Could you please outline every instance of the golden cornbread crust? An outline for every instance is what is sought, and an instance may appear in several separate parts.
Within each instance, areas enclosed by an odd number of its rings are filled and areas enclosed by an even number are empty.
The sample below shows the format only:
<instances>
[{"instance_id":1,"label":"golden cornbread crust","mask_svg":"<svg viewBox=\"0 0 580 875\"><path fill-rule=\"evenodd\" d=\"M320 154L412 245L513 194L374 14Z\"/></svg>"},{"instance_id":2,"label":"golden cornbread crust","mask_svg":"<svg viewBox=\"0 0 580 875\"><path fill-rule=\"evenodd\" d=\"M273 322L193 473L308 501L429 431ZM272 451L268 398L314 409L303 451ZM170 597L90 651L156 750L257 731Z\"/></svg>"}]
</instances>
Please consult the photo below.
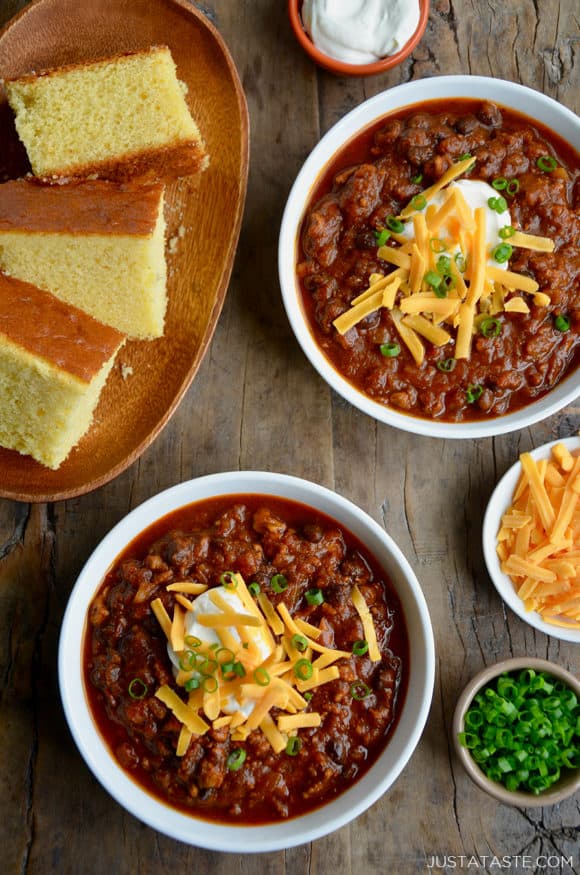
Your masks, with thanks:
<instances>
[{"instance_id":1,"label":"golden cornbread crust","mask_svg":"<svg viewBox=\"0 0 580 875\"><path fill-rule=\"evenodd\" d=\"M118 182L168 180L196 174L205 169L209 161L204 142L189 110L170 50L165 45L26 74L5 80L8 100L16 116L16 128L27 150L34 174L43 180L78 179L93 176Z\"/></svg>"}]
</instances>

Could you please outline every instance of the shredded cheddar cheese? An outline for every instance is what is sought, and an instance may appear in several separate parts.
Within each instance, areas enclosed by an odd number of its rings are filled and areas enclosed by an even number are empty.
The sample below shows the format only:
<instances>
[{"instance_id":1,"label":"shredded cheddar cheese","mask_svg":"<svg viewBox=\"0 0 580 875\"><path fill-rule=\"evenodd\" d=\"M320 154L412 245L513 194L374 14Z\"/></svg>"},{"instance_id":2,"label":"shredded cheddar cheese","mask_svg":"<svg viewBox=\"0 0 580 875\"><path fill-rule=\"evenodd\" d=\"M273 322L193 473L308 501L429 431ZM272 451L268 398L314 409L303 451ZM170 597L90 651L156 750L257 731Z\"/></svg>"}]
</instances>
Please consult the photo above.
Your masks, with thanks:
<instances>
[{"instance_id":1,"label":"shredded cheddar cheese","mask_svg":"<svg viewBox=\"0 0 580 875\"><path fill-rule=\"evenodd\" d=\"M440 179L421 193L422 209L417 208L417 197L400 212L400 219L412 219L413 236L391 232L388 244L380 246L376 252L379 259L397 268L387 275L371 274L368 289L353 299L349 309L334 320L333 325L342 336L371 314L382 309L390 311L396 331L418 365L422 366L425 356L424 341L439 347L451 347L446 353L457 359L470 359L472 338L481 324L481 319L503 313L527 315L530 311L529 303L516 291L531 295L535 307L546 307L552 302L535 280L488 262L493 254L487 243L485 206L472 210L459 187L448 185L474 166L475 158L468 157L452 165ZM504 244L498 236L498 245L507 245L509 252L515 247L548 253L554 251L554 242L550 239L512 230ZM438 260L441 253L445 253L445 272L438 281L440 270ZM430 202L438 193L444 200L439 206Z\"/></svg>"},{"instance_id":2,"label":"shredded cheddar cheese","mask_svg":"<svg viewBox=\"0 0 580 875\"><path fill-rule=\"evenodd\" d=\"M502 570L510 576L517 592L527 611L537 611L546 622L561 627L580 630L580 456L573 456L563 444L557 444L552 448L551 459L536 461L528 452L521 455L522 474L514 492L510 508L503 514L497 536L497 551Z\"/></svg>"},{"instance_id":3,"label":"shredded cheddar cheese","mask_svg":"<svg viewBox=\"0 0 580 875\"><path fill-rule=\"evenodd\" d=\"M264 592L252 597L241 575L232 573L227 583L208 591L206 605L195 614L195 623L212 631L221 643L211 644L188 634L185 619L195 608L195 601L191 601L182 593L195 594L181 588L186 584L201 586L192 582L167 585L167 591L174 594L173 619L169 616L160 597L151 602L151 609L180 661L175 683L188 692L187 702L166 683L154 693L182 724L176 747L176 754L184 757L193 738L212 730L227 729L233 741L244 741L252 731L261 731L277 754L285 749L289 738L301 729L321 726L322 715L310 708L310 691L340 678L341 672L338 661L353 658L352 652L320 644L322 629L310 622L293 615L282 601L275 608ZM358 587L354 587L351 597L362 621L370 659L377 662L381 659L371 614ZM215 613L207 613L207 601L216 608ZM260 651L257 635L266 647Z\"/></svg>"}]
</instances>

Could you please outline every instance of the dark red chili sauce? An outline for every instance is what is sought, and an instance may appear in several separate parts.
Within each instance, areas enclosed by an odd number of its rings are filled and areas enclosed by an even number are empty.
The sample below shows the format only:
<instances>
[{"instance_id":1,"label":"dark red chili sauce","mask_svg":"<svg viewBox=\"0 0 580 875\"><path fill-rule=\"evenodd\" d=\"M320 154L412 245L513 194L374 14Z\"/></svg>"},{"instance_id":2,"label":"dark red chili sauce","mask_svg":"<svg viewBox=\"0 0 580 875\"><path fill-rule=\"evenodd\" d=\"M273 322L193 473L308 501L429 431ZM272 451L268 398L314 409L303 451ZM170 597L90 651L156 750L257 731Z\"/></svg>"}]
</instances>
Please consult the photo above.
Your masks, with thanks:
<instances>
[{"instance_id":1,"label":"dark red chili sauce","mask_svg":"<svg viewBox=\"0 0 580 875\"><path fill-rule=\"evenodd\" d=\"M580 354L580 215L580 162L578 153L544 126L511 110L483 101L452 99L411 106L380 120L346 145L331 161L314 189L301 231L297 267L306 315L316 341L335 368L358 389L377 402L414 416L456 422L494 417L523 408L546 393L578 366ZM499 336L474 336L470 360L457 360L451 372L443 372L436 366L450 354L426 342L425 360L419 367L400 339L388 310L375 311L341 337L332 324L367 287L370 273L388 274L396 268L378 258L375 231L385 227L387 216L397 216L413 197L441 177L451 164L467 153L477 161L468 178L491 182L499 177L519 182L518 192L507 198L513 226L518 230L554 239L555 251L549 254L514 248L508 269L535 279L552 300L548 307L536 307L529 297L530 314L499 313ZM552 172L544 172L536 163L541 156L552 156L559 163ZM382 356L380 346L399 342L400 354L389 357ZM570 321L569 329L561 331L555 325L558 315ZM472 394L467 387L482 387Z\"/></svg>"},{"instance_id":2,"label":"dark red chili sauce","mask_svg":"<svg viewBox=\"0 0 580 875\"><path fill-rule=\"evenodd\" d=\"M92 714L114 757L133 779L155 796L181 810L212 821L253 824L273 822L306 813L340 794L369 769L386 745L403 703L409 668L407 633L400 604L383 570L361 542L337 522L311 508L283 499L257 495L232 495L204 501L179 509L148 528L116 559L90 606L85 642L85 684ZM224 571L239 571L247 583L257 582L274 605L283 600L293 617L300 617L322 628L321 645L352 651L353 643L364 638L363 626L350 597L352 586L357 584L371 610L382 660L373 664L367 654L337 661L341 677L315 688L308 708L323 715L321 727L298 730L302 746L297 754L275 753L260 729L252 731L245 742L231 740L227 726L193 738L183 758L175 755L181 724L153 693L167 683L185 700L184 690L175 684L164 635L149 605L159 596L172 617L175 596L165 588L172 582L188 578L215 587ZM236 772L227 768L228 755L241 747L247 754L242 767ZM321 605L309 605L304 593L318 587L325 597ZM282 573L289 585L281 594L271 589L271 578ZM368 696L354 699L351 691L357 680L368 686ZM134 678L133 693L147 691L142 699L133 698L128 690Z\"/></svg>"}]
</instances>

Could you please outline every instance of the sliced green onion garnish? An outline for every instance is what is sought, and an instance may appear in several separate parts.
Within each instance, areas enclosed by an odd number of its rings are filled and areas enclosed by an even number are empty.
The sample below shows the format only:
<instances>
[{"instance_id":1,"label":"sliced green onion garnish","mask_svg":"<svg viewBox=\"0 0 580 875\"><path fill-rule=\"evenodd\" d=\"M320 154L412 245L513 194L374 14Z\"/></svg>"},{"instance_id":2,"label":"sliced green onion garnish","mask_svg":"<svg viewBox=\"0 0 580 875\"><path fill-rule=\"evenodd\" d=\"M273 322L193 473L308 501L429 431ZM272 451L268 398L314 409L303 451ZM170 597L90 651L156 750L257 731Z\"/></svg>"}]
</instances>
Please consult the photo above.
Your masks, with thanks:
<instances>
[{"instance_id":1,"label":"sliced green onion garnish","mask_svg":"<svg viewBox=\"0 0 580 875\"><path fill-rule=\"evenodd\" d=\"M322 591L318 588L313 588L305 592L305 596L307 603L311 606L318 606L324 602L324 596Z\"/></svg>"},{"instance_id":2,"label":"sliced green onion garnish","mask_svg":"<svg viewBox=\"0 0 580 875\"><path fill-rule=\"evenodd\" d=\"M421 183L423 179L423 175L422 173L418 173L410 179L413 184L417 184L417 185Z\"/></svg>"},{"instance_id":3,"label":"sliced green onion garnish","mask_svg":"<svg viewBox=\"0 0 580 875\"><path fill-rule=\"evenodd\" d=\"M275 574L271 579L270 584L274 592L279 594L283 592L287 589L288 585L287 578L282 574Z\"/></svg>"},{"instance_id":4,"label":"sliced green onion garnish","mask_svg":"<svg viewBox=\"0 0 580 875\"><path fill-rule=\"evenodd\" d=\"M467 265L467 260L463 253L459 252L455 255L454 260L458 269L462 273L466 272Z\"/></svg>"},{"instance_id":5,"label":"sliced green onion garnish","mask_svg":"<svg viewBox=\"0 0 580 875\"><path fill-rule=\"evenodd\" d=\"M565 315L561 314L556 317L554 321L554 325L557 330L561 332L565 332L569 330L571 325L570 318Z\"/></svg>"},{"instance_id":6,"label":"sliced green onion garnish","mask_svg":"<svg viewBox=\"0 0 580 875\"><path fill-rule=\"evenodd\" d=\"M492 337L496 337L500 335L502 328L501 323L497 318L487 317L480 322L479 327L480 332L483 336L488 338Z\"/></svg>"},{"instance_id":7,"label":"sliced green onion garnish","mask_svg":"<svg viewBox=\"0 0 580 875\"><path fill-rule=\"evenodd\" d=\"M399 355L401 351L401 348L399 344L395 342L388 342L380 345L380 350L381 354L385 357L395 357Z\"/></svg>"},{"instance_id":8,"label":"sliced green onion garnish","mask_svg":"<svg viewBox=\"0 0 580 875\"><path fill-rule=\"evenodd\" d=\"M236 771L241 768L246 759L246 752L243 748L239 748L232 751L229 755L226 762L227 768L232 771Z\"/></svg>"},{"instance_id":9,"label":"sliced green onion garnish","mask_svg":"<svg viewBox=\"0 0 580 875\"><path fill-rule=\"evenodd\" d=\"M508 243L503 243L499 244L493 249L491 254L495 261L499 263L504 263L508 261L511 256L513 252L513 247Z\"/></svg>"},{"instance_id":10,"label":"sliced green onion garnish","mask_svg":"<svg viewBox=\"0 0 580 875\"><path fill-rule=\"evenodd\" d=\"M379 229L374 232L377 244L380 247L386 244L389 239L391 235L389 231L385 228Z\"/></svg>"},{"instance_id":11,"label":"sliced green onion garnish","mask_svg":"<svg viewBox=\"0 0 580 875\"><path fill-rule=\"evenodd\" d=\"M357 656L361 656L367 653L369 648L368 642L363 639L354 642L352 649L353 654Z\"/></svg>"},{"instance_id":12,"label":"sliced green onion garnish","mask_svg":"<svg viewBox=\"0 0 580 875\"><path fill-rule=\"evenodd\" d=\"M557 160L551 156L547 155L545 156L541 156L537 159L536 163L540 170L544 172L552 172L558 165Z\"/></svg>"},{"instance_id":13,"label":"sliced green onion garnish","mask_svg":"<svg viewBox=\"0 0 580 875\"><path fill-rule=\"evenodd\" d=\"M307 651L308 646L308 641L303 635L296 634L291 637L291 642L295 649L301 652Z\"/></svg>"},{"instance_id":14,"label":"sliced green onion garnish","mask_svg":"<svg viewBox=\"0 0 580 875\"><path fill-rule=\"evenodd\" d=\"M304 699L307 701L309 701L312 699L313 695L313 693L309 691L302 693Z\"/></svg>"},{"instance_id":15,"label":"sliced green onion garnish","mask_svg":"<svg viewBox=\"0 0 580 875\"><path fill-rule=\"evenodd\" d=\"M352 698L356 700L362 700L366 698L370 695L371 691L368 685L362 681L358 680L351 684L350 691Z\"/></svg>"},{"instance_id":16,"label":"sliced green onion garnish","mask_svg":"<svg viewBox=\"0 0 580 875\"><path fill-rule=\"evenodd\" d=\"M202 643L201 639L195 636L188 635L184 637L184 642L188 647L195 648L200 647Z\"/></svg>"},{"instance_id":17,"label":"sliced green onion garnish","mask_svg":"<svg viewBox=\"0 0 580 875\"><path fill-rule=\"evenodd\" d=\"M427 271L424 276L424 281L434 289L439 288L443 281L442 277L434 271Z\"/></svg>"},{"instance_id":18,"label":"sliced green onion garnish","mask_svg":"<svg viewBox=\"0 0 580 875\"><path fill-rule=\"evenodd\" d=\"M204 691L204 692L211 693L215 692L218 688L218 681L216 677L210 675L202 677L201 685Z\"/></svg>"},{"instance_id":19,"label":"sliced green onion garnish","mask_svg":"<svg viewBox=\"0 0 580 875\"><path fill-rule=\"evenodd\" d=\"M488 200L488 205L491 209L500 214L506 211L508 207L507 202L504 197L500 196L496 197L490 197Z\"/></svg>"},{"instance_id":20,"label":"sliced green onion garnish","mask_svg":"<svg viewBox=\"0 0 580 875\"><path fill-rule=\"evenodd\" d=\"M458 735L459 742L469 750L471 756L489 779L503 784L511 791L520 790L538 795L559 780L563 769L577 769L580 764L580 707L573 690L555 688L557 683L551 676L528 669L518 673L505 673L480 690L475 696L465 715L463 732Z\"/></svg>"},{"instance_id":21,"label":"sliced green onion garnish","mask_svg":"<svg viewBox=\"0 0 580 875\"><path fill-rule=\"evenodd\" d=\"M233 571L228 571L223 573L220 577L220 583L225 587L237 588L238 582Z\"/></svg>"},{"instance_id":22,"label":"sliced green onion garnish","mask_svg":"<svg viewBox=\"0 0 580 875\"><path fill-rule=\"evenodd\" d=\"M313 666L310 660L304 658L297 661L294 666L294 673L296 677L300 680L305 681L312 677L313 671Z\"/></svg>"},{"instance_id":23,"label":"sliced green onion garnish","mask_svg":"<svg viewBox=\"0 0 580 875\"><path fill-rule=\"evenodd\" d=\"M453 371L457 363L456 358L448 358L437 362L437 368L441 371L446 373Z\"/></svg>"},{"instance_id":24,"label":"sliced green onion garnish","mask_svg":"<svg viewBox=\"0 0 580 875\"><path fill-rule=\"evenodd\" d=\"M286 748L286 753L290 756L296 756L299 752L302 746L302 743L300 738L296 736L291 736L288 740Z\"/></svg>"},{"instance_id":25,"label":"sliced green onion garnish","mask_svg":"<svg viewBox=\"0 0 580 875\"><path fill-rule=\"evenodd\" d=\"M270 682L270 674L262 667L260 666L254 670L253 675L255 682L260 686L267 686Z\"/></svg>"},{"instance_id":26,"label":"sliced green onion garnish","mask_svg":"<svg viewBox=\"0 0 580 875\"><path fill-rule=\"evenodd\" d=\"M259 584L257 582L253 582L248 585L248 590L252 596L256 596L260 593L261 589Z\"/></svg>"},{"instance_id":27,"label":"sliced green onion garnish","mask_svg":"<svg viewBox=\"0 0 580 875\"><path fill-rule=\"evenodd\" d=\"M460 162L473 157L471 153L467 152L460 155L457 161Z\"/></svg>"},{"instance_id":28,"label":"sliced green onion garnish","mask_svg":"<svg viewBox=\"0 0 580 875\"><path fill-rule=\"evenodd\" d=\"M185 683L185 688L188 693L200 687L201 682L199 678L189 678Z\"/></svg>"},{"instance_id":29,"label":"sliced green onion garnish","mask_svg":"<svg viewBox=\"0 0 580 875\"><path fill-rule=\"evenodd\" d=\"M128 688L128 692L130 697L137 700L141 700L147 695L148 691L148 686L141 678L137 677L130 682Z\"/></svg>"},{"instance_id":30,"label":"sliced green onion garnish","mask_svg":"<svg viewBox=\"0 0 580 875\"><path fill-rule=\"evenodd\" d=\"M498 177L493 180L491 184L493 188L497 191L501 191L506 189L508 182L506 178L502 177Z\"/></svg>"},{"instance_id":31,"label":"sliced green onion garnish","mask_svg":"<svg viewBox=\"0 0 580 875\"><path fill-rule=\"evenodd\" d=\"M430 250L436 253L441 253L447 251L447 247L444 241L439 238L430 238L429 243Z\"/></svg>"},{"instance_id":32,"label":"sliced green onion garnish","mask_svg":"<svg viewBox=\"0 0 580 875\"><path fill-rule=\"evenodd\" d=\"M451 260L449 256L444 255L440 255L437 260L436 264L437 270L442 276L449 273L451 266Z\"/></svg>"},{"instance_id":33,"label":"sliced green onion garnish","mask_svg":"<svg viewBox=\"0 0 580 875\"><path fill-rule=\"evenodd\" d=\"M411 199L411 205L415 210L419 211L424 210L427 205L427 200L422 194L418 194Z\"/></svg>"},{"instance_id":34,"label":"sliced green onion garnish","mask_svg":"<svg viewBox=\"0 0 580 875\"><path fill-rule=\"evenodd\" d=\"M500 238L504 240L510 238L516 233L516 229L510 225L508 225L501 228L498 233Z\"/></svg>"},{"instance_id":35,"label":"sliced green onion garnish","mask_svg":"<svg viewBox=\"0 0 580 875\"><path fill-rule=\"evenodd\" d=\"M388 227L392 232L397 233L402 233L405 227L404 223L396 217L392 215L387 217L386 223Z\"/></svg>"},{"instance_id":36,"label":"sliced green onion garnish","mask_svg":"<svg viewBox=\"0 0 580 875\"><path fill-rule=\"evenodd\" d=\"M469 385L466 391L466 398L468 403L474 403L480 398L483 393L483 386L474 384L469 384Z\"/></svg>"},{"instance_id":37,"label":"sliced green onion garnish","mask_svg":"<svg viewBox=\"0 0 580 875\"><path fill-rule=\"evenodd\" d=\"M516 179L511 179L507 184L506 189L506 193L510 196L514 196L518 192L520 188L520 182Z\"/></svg>"}]
</instances>

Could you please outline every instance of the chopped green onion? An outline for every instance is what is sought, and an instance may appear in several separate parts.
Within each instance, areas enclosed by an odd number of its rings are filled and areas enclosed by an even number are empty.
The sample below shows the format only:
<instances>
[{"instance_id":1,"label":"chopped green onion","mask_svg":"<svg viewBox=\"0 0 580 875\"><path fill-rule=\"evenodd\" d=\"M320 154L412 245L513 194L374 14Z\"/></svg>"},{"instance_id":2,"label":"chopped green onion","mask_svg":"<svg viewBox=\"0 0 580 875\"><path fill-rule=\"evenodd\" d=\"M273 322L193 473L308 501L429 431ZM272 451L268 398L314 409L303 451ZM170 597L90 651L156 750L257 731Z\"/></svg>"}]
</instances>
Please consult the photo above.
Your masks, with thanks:
<instances>
[{"instance_id":1,"label":"chopped green onion","mask_svg":"<svg viewBox=\"0 0 580 875\"><path fill-rule=\"evenodd\" d=\"M391 235L389 231L385 228L379 229L374 232L378 248L379 247L384 246L389 239Z\"/></svg>"},{"instance_id":2,"label":"chopped green onion","mask_svg":"<svg viewBox=\"0 0 580 875\"><path fill-rule=\"evenodd\" d=\"M290 756L296 756L299 752L302 746L302 743L300 738L296 736L291 736L288 740L286 747L286 753Z\"/></svg>"},{"instance_id":3,"label":"chopped green onion","mask_svg":"<svg viewBox=\"0 0 580 875\"><path fill-rule=\"evenodd\" d=\"M310 701L312 699L313 695L314 694L309 691L303 693L303 697L306 701Z\"/></svg>"},{"instance_id":4,"label":"chopped green onion","mask_svg":"<svg viewBox=\"0 0 580 875\"><path fill-rule=\"evenodd\" d=\"M480 322L479 327L480 333L487 338L499 336L502 330L502 324L497 318L486 317Z\"/></svg>"},{"instance_id":5,"label":"chopped green onion","mask_svg":"<svg viewBox=\"0 0 580 875\"><path fill-rule=\"evenodd\" d=\"M369 648L368 642L363 639L354 642L352 649L353 654L357 656L361 656L367 653Z\"/></svg>"},{"instance_id":6,"label":"chopped green onion","mask_svg":"<svg viewBox=\"0 0 580 875\"><path fill-rule=\"evenodd\" d=\"M350 691L352 698L356 700L362 700L368 697L371 693L369 686L365 683L359 680L358 680L351 684Z\"/></svg>"},{"instance_id":7,"label":"chopped green onion","mask_svg":"<svg viewBox=\"0 0 580 875\"><path fill-rule=\"evenodd\" d=\"M410 179L413 184L417 184L417 185L421 183L423 179L423 175L422 173L418 173Z\"/></svg>"},{"instance_id":8,"label":"chopped green onion","mask_svg":"<svg viewBox=\"0 0 580 875\"><path fill-rule=\"evenodd\" d=\"M483 393L483 386L474 384L469 384L466 393L466 398L468 403L472 403L476 402L480 398Z\"/></svg>"},{"instance_id":9,"label":"chopped green onion","mask_svg":"<svg viewBox=\"0 0 580 875\"><path fill-rule=\"evenodd\" d=\"M460 155L457 161L460 162L473 157L471 153L467 152Z\"/></svg>"},{"instance_id":10,"label":"chopped green onion","mask_svg":"<svg viewBox=\"0 0 580 875\"><path fill-rule=\"evenodd\" d=\"M491 184L493 188L497 191L501 191L506 189L508 182L506 178L502 177L498 177L493 180Z\"/></svg>"},{"instance_id":11,"label":"chopped green onion","mask_svg":"<svg viewBox=\"0 0 580 875\"><path fill-rule=\"evenodd\" d=\"M508 207L507 202L501 195L497 197L490 197L488 200L488 205L491 209L500 214L506 211Z\"/></svg>"},{"instance_id":12,"label":"chopped green onion","mask_svg":"<svg viewBox=\"0 0 580 875\"><path fill-rule=\"evenodd\" d=\"M256 596L260 593L261 589L259 584L257 582L253 582L248 585L248 590L252 596Z\"/></svg>"},{"instance_id":13,"label":"chopped green onion","mask_svg":"<svg viewBox=\"0 0 580 875\"><path fill-rule=\"evenodd\" d=\"M537 159L536 163L540 170L544 172L551 172L558 166L558 162L554 157L547 155L545 156L541 156Z\"/></svg>"},{"instance_id":14,"label":"chopped green onion","mask_svg":"<svg viewBox=\"0 0 580 875\"><path fill-rule=\"evenodd\" d=\"M220 583L225 587L237 588L238 582L233 571L228 571L223 573L220 577Z\"/></svg>"},{"instance_id":15,"label":"chopped green onion","mask_svg":"<svg viewBox=\"0 0 580 875\"><path fill-rule=\"evenodd\" d=\"M396 217L392 215L387 217L386 223L388 227L392 232L397 233L402 233L405 227L404 223Z\"/></svg>"},{"instance_id":16,"label":"chopped green onion","mask_svg":"<svg viewBox=\"0 0 580 875\"><path fill-rule=\"evenodd\" d=\"M294 669L294 673L296 677L300 680L305 681L312 677L314 669L311 661L307 659L303 658L295 662Z\"/></svg>"},{"instance_id":17,"label":"chopped green onion","mask_svg":"<svg viewBox=\"0 0 580 875\"><path fill-rule=\"evenodd\" d=\"M463 253L459 252L455 255L454 259L458 269L462 273L466 272L467 265L467 260Z\"/></svg>"},{"instance_id":18,"label":"chopped green onion","mask_svg":"<svg viewBox=\"0 0 580 875\"><path fill-rule=\"evenodd\" d=\"M508 243L503 243L499 244L493 249L491 254L495 261L499 263L504 263L508 261L511 256L513 252L513 247Z\"/></svg>"},{"instance_id":19,"label":"chopped green onion","mask_svg":"<svg viewBox=\"0 0 580 875\"><path fill-rule=\"evenodd\" d=\"M270 584L274 592L279 594L283 592L287 589L288 583L287 578L282 574L275 574L271 579Z\"/></svg>"},{"instance_id":20,"label":"chopped green onion","mask_svg":"<svg viewBox=\"0 0 580 875\"><path fill-rule=\"evenodd\" d=\"M320 588L314 588L306 591L305 596L307 603L311 606L318 606L324 602L324 596Z\"/></svg>"},{"instance_id":21,"label":"chopped green onion","mask_svg":"<svg viewBox=\"0 0 580 875\"><path fill-rule=\"evenodd\" d=\"M214 693L218 688L218 680L213 676L209 675L202 678L201 685L204 691L208 693Z\"/></svg>"},{"instance_id":22,"label":"chopped green onion","mask_svg":"<svg viewBox=\"0 0 580 875\"><path fill-rule=\"evenodd\" d=\"M503 240L507 239L511 237L516 233L516 229L511 225L507 225L502 227L499 231L499 237Z\"/></svg>"},{"instance_id":23,"label":"chopped green onion","mask_svg":"<svg viewBox=\"0 0 580 875\"><path fill-rule=\"evenodd\" d=\"M199 638L195 636L187 635L184 639L184 643L189 647L197 648L201 646L202 642Z\"/></svg>"},{"instance_id":24,"label":"chopped green onion","mask_svg":"<svg viewBox=\"0 0 580 875\"><path fill-rule=\"evenodd\" d=\"M381 354L385 357L395 357L399 355L401 351L401 348L399 344L395 342L388 342L390 343L380 344L380 350Z\"/></svg>"},{"instance_id":25,"label":"chopped green onion","mask_svg":"<svg viewBox=\"0 0 580 875\"><path fill-rule=\"evenodd\" d=\"M459 743L469 749L471 756L489 779L503 784L511 791L518 789L538 795L559 780L563 769L577 769L580 765L580 706L573 690L556 688L561 683L545 673L529 669L516 673L504 673L484 687L476 694L464 717L464 731L458 734Z\"/></svg>"},{"instance_id":26,"label":"chopped green onion","mask_svg":"<svg viewBox=\"0 0 580 875\"><path fill-rule=\"evenodd\" d=\"M291 642L295 649L301 652L307 651L308 645L308 640L302 635L296 634L291 637Z\"/></svg>"},{"instance_id":27,"label":"chopped green onion","mask_svg":"<svg viewBox=\"0 0 580 875\"><path fill-rule=\"evenodd\" d=\"M453 371L456 366L457 362L455 358L448 358L437 362L437 367L441 372L447 373Z\"/></svg>"},{"instance_id":28,"label":"chopped green onion","mask_svg":"<svg viewBox=\"0 0 580 875\"><path fill-rule=\"evenodd\" d=\"M201 683L199 678L189 678L185 683L185 688L188 693L194 690L199 688Z\"/></svg>"},{"instance_id":29,"label":"chopped green onion","mask_svg":"<svg viewBox=\"0 0 580 875\"><path fill-rule=\"evenodd\" d=\"M246 759L246 752L243 748L239 748L232 751L229 755L226 762L227 768L232 771L236 771L240 769L244 763Z\"/></svg>"},{"instance_id":30,"label":"chopped green onion","mask_svg":"<svg viewBox=\"0 0 580 875\"><path fill-rule=\"evenodd\" d=\"M561 332L565 332L569 330L571 324L570 319L568 316L560 314L556 317L554 321L554 325L557 330Z\"/></svg>"},{"instance_id":31,"label":"chopped green onion","mask_svg":"<svg viewBox=\"0 0 580 875\"><path fill-rule=\"evenodd\" d=\"M438 257L436 264L437 271L443 276L449 273L451 266L451 261L450 256L442 255Z\"/></svg>"},{"instance_id":32,"label":"chopped green onion","mask_svg":"<svg viewBox=\"0 0 580 875\"><path fill-rule=\"evenodd\" d=\"M505 190L508 195L513 197L520 189L520 184L517 179L513 179L508 182Z\"/></svg>"},{"instance_id":33,"label":"chopped green onion","mask_svg":"<svg viewBox=\"0 0 580 875\"><path fill-rule=\"evenodd\" d=\"M137 700L141 700L147 695L148 691L148 687L146 683L139 677L135 677L130 683L128 687L128 692L130 697Z\"/></svg>"},{"instance_id":34,"label":"chopped green onion","mask_svg":"<svg viewBox=\"0 0 580 875\"><path fill-rule=\"evenodd\" d=\"M435 253L441 253L447 251L447 247L444 241L439 238L430 238L429 242L429 246L431 250Z\"/></svg>"},{"instance_id":35,"label":"chopped green onion","mask_svg":"<svg viewBox=\"0 0 580 875\"><path fill-rule=\"evenodd\" d=\"M263 667L259 666L254 670L253 675L255 682L260 686L267 686L270 682L270 675Z\"/></svg>"},{"instance_id":36,"label":"chopped green onion","mask_svg":"<svg viewBox=\"0 0 580 875\"><path fill-rule=\"evenodd\" d=\"M440 287L443 281L442 277L434 271L427 271L424 276L424 281L434 289L436 289Z\"/></svg>"},{"instance_id":37,"label":"chopped green onion","mask_svg":"<svg viewBox=\"0 0 580 875\"><path fill-rule=\"evenodd\" d=\"M427 205L427 199L421 194L417 194L419 195L414 196L411 201L411 205L415 210L420 211L424 209Z\"/></svg>"}]
</instances>

